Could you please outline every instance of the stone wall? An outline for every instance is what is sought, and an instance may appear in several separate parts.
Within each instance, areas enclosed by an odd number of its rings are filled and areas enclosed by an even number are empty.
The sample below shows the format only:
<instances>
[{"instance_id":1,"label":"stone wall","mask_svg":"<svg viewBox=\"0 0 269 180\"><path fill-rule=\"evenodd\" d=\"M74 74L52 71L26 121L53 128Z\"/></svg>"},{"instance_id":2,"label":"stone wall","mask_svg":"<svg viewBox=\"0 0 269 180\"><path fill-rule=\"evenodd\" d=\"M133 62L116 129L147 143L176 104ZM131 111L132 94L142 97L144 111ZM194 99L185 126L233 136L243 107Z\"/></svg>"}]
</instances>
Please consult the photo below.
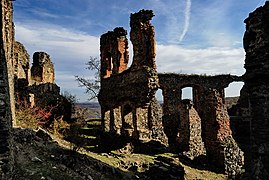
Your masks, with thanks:
<instances>
[{"instance_id":1,"label":"stone wall","mask_svg":"<svg viewBox=\"0 0 269 180\"><path fill-rule=\"evenodd\" d=\"M242 81L242 77L228 75L210 76L189 75L175 74L157 74L155 60L156 52L154 27L149 23L153 16L153 11L142 10L139 12L131 15L131 31L130 35L134 51L134 57L131 67L127 70L128 54L126 32L123 28L115 28L114 30L102 35L100 40L101 48L101 88L98 98L102 111L102 119L104 131L116 134L146 142L152 140L157 140L165 144L166 140L165 133L168 138L169 145L172 150L182 152L192 159L206 153L210 163L216 168L232 176L241 173L241 169L244 163L243 154L232 136L232 132L230 128L230 121L225 104L225 97L224 90L232 81ZM193 102L186 100L182 100L182 89L185 87L193 87ZM158 88L162 89L164 99L163 110L155 98L155 93Z\"/></svg>"},{"instance_id":2,"label":"stone wall","mask_svg":"<svg viewBox=\"0 0 269 180\"><path fill-rule=\"evenodd\" d=\"M166 138L162 130L161 111L161 107L155 97L155 94L159 86L155 62L155 36L154 29L150 22L153 16L153 12L149 10L142 10L139 12L131 15L131 40L133 44L134 58L131 67L127 70L128 54L126 32L123 28L117 28L101 36L101 50L101 89L98 98L102 111L102 117L104 130L107 132L115 133L129 138L138 140L143 142L147 142L151 140L157 140L166 143Z\"/></svg>"},{"instance_id":3,"label":"stone wall","mask_svg":"<svg viewBox=\"0 0 269 180\"><path fill-rule=\"evenodd\" d=\"M102 61L101 62L101 77L104 78L110 77L111 74L117 74L122 72L126 70L127 68L129 58L128 49L128 40L126 36L127 35L127 31L122 28L115 28L114 31L109 32L102 35L100 39L100 43L101 47L100 48Z\"/></svg>"},{"instance_id":4,"label":"stone wall","mask_svg":"<svg viewBox=\"0 0 269 180\"><path fill-rule=\"evenodd\" d=\"M51 60L49 55L45 52L35 52L33 56L33 64L31 68L31 80L32 80L31 84L37 84L50 83L54 83L55 77L54 70L54 66Z\"/></svg>"},{"instance_id":5,"label":"stone wall","mask_svg":"<svg viewBox=\"0 0 269 180\"><path fill-rule=\"evenodd\" d=\"M230 175L235 175L240 173L244 162L243 157L243 153L234 140L232 136L232 132L230 128L230 121L224 101L225 95L224 90L232 81L242 81L241 77L228 75L208 76L174 74L173 74L159 74L159 78L160 88L162 89L164 101L163 108L163 120L164 130L168 138L169 146L173 148L177 151L175 148L181 147L185 151L184 147L188 147L190 143L188 139L193 136L191 130L197 129L193 131L200 132L199 127L202 126L202 137L205 147L207 156L210 163L220 170ZM189 125L186 124L186 115L190 121L190 115L184 113L189 113L184 106L182 99L182 89L186 87L193 87L193 107L197 112L201 121L197 120L191 123L199 123L191 129ZM196 137L200 140L196 146L191 146L202 153L203 147L203 143L200 142L201 137ZM182 130L183 126L187 126L190 130ZM196 151L191 149L190 149L190 151Z\"/></svg>"},{"instance_id":6,"label":"stone wall","mask_svg":"<svg viewBox=\"0 0 269 180\"><path fill-rule=\"evenodd\" d=\"M16 41L14 47L14 64L13 62L14 70L14 83L16 99L17 98L23 99L28 97L28 93L27 88L30 82L31 82L30 63L30 57L26 49L22 43Z\"/></svg>"},{"instance_id":7,"label":"stone wall","mask_svg":"<svg viewBox=\"0 0 269 180\"><path fill-rule=\"evenodd\" d=\"M130 33L130 38L132 42L133 46L133 62L131 66L132 69L139 69L144 66L149 67L156 69L155 56L156 58L156 44L154 26L151 25L150 21L154 15L152 10L142 10L138 13L131 14L130 21L131 32Z\"/></svg>"},{"instance_id":8,"label":"stone wall","mask_svg":"<svg viewBox=\"0 0 269 180\"><path fill-rule=\"evenodd\" d=\"M269 40L269 2L267 1L263 7L257 8L254 12L250 13L248 18L244 21L246 24L246 31L244 37L244 48L246 52L245 66L246 72L244 76L245 87L248 94L249 94L249 98L251 113L251 133L251 153L249 158L251 161L249 165L247 171L250 175L249 179L269 179L269 112L268 108L269 100Z\"/></svg>"},{"instance_id":9,"label":"stone wall","mask_svg":"<svg viewBox=\"0 0 269 180\"><path fill-rule=\"evenodd\" d=\"M61 116L63 115L64 120L70 121L71 115L71 103L64 97L60 93L60 88L54 81L55 77L54 66L50 58L49 54L42 52L35 52L33 56L33 64L30 71L30 57L22 43L18 42L15 42L14 51L14 61L13 65L14 69L15 89L16 98L17 102L25 101L25 100L32 104L30 106L38 106L42 108L53 107L52 113L54 117ZM17 121L13 121L14 126Z\"/></svg>"},{"instance_id":10,"label":"stone wall","mask_svg":"<svg viewBox=\"0 0 269 180\"><path fill-rule=\"evenodd\" d=\"M180 103L179 107L178 108L180 113L179 126L176 142L177 147L181 153L182 152L184 153L183 154L191 159L193 159L200 156L201 155L205 155L206 153L204 145L201 134L202 133L201 120L201 119L198 113L193 106L194 106L193 102L189 99L183 99Z\"/></svg>"},{"instance_id":11,"label":"stone wall","mask_svg":"<svg viewBox=\"0 0 269 180\"><path fill-rule=\"evenodd\" d=\"M0 44L1 42L0 65L0 179L10 179L11 177L14 161L12 149L12 124L15 124L15 103L15 93L21 92L21 96L28 98L30 89L28 85L31 83L30 70L30 60L29 55L23 45L19 42L15 42L14 37L13 10L12 0L2 0L0 8L1 10L1 37ZM54 67L46 53L37 53L35 60L37 59L34 64L36 66L37 64L42 66L41 74L37 74L41 77L39 82L35 80L35 83L52 83L52 85L43 85L44 87L35 88L35 93L38 94L45 91L59 94L59 90L58 86L54 87ZM15 86L15 92L14 89L14 84Z\"/></svg>"},{"instance_id":12,"label":"stone wall","mask_svg":"<svg viewBox=\"0 0 269 180\"><path fill-rule=\"evenodd\" d=\"M17 79L25 79L29 84L31 76L30 75L30 56L27 51L23 44L17 41L16 40L14 47L14 64L13 62L14 70L14 78Z\"/></svg>"},{"instance_id":13,"label":"stone wall","mask_svg":"<svg viewBox=\"0 0 269 180\"><path fill-rule=\"evenodd\" d=\"M0 5L1 13L1 35L0 44L1 42L0 49L1 47L0 56L0 179L8 179L9 175L12 171L13 166L12 143L12 118L14 118L14 106L13 71L13 57L14 35L14 28L12 20L12 16L13 10L12 2L8 0L2 0Z\"/></svg>"}]
</instances>

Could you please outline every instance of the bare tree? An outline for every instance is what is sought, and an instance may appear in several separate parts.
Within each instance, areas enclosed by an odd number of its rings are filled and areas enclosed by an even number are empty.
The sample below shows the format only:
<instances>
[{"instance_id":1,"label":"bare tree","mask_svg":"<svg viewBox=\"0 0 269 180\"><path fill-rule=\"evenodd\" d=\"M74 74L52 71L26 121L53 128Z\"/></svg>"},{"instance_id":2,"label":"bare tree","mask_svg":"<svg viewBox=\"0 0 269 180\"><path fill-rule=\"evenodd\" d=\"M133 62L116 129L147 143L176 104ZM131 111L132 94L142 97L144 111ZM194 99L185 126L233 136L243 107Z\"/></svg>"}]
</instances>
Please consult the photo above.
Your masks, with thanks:
<instances>
[{"instance_id":1,"label":"bare tree","mask_svg":"<svg viewBox=\"0 0 269 180\"><path fill-rule=\"evenodd\" d=\"M93 57L91 56L89 61L85 64L87 65L86 69L87 69L94 72L94 78L87 78L76 76L75 77L79 84L79 87L85 87L86 89L86 93L89 94L89 100L92 100L96 98L99 92L100 88L100 60L95 57Z\"/></svg>"}]
</instances>

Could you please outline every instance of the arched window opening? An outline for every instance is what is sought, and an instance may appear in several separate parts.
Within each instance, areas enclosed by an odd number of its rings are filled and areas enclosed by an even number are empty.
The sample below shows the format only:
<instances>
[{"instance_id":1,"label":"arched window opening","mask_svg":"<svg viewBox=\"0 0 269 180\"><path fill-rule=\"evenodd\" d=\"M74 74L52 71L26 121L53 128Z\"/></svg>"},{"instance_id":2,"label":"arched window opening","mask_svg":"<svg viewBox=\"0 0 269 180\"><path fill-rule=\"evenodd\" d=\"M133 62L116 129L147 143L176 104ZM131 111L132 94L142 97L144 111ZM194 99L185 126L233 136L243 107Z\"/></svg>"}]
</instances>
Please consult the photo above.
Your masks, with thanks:
<instances>
[{"instance_id":1,"label":"arched window opening","mask_svg":"<svg viewBox=\"0 0 269 180\"><path fill-rule=\"evenodd\" d=\"M224 102L227 108L228 113L232 121L232 117L234 117L238 116L239 110L237 106L238 101L240 96L240 92L244 84L243 82L234 82L230 84L229 85L224 91L225 92L224 101Z\"/></svg>"},{"instance_id":2,"label":"arched window opening","mask_svg":"<svg viewBox=\"0 0 269 180\"><path fill-rule=\"evenodd\" d=\"M156 93L156 97L159 103L162 104L163 104L164 100L163 93L161 89L158 89Z\"/></svg>"},{"instance_id":3,"label":"arched window opening","mask_svg":"<svg viewBox=\"0 0 269 180\"><path fill-rule=\"evenodd\" d=\"M191 87L186 87L182 89L181 90L182 95L181 93L181 99L183 100L184 99L188 99L193 100L193 88Z\"/></svg>"},{"instance_id":4,"label":"arched window opening","mask_svg":"<svg viewBox=\"0 0 269 180\"><path fill-rule=\"evenodd\" d=\"M231 82L227 88L225 88L225 97L239 97L240 95L240 91L242 88L244 84L244 82L233 82L232 84Z\"/></svg>"},{"instance_id":5,"label":"arched window opening","mask_svg":"<svg viewBox=\"0 0 269 180\"><path fill-rule=\"evenodd\" d=\"M239 98L240 94L240 90L241 90L244 84L243 82L234 82L230 84L229 85L226 89L225 87L225 98L224 100L226 105L228 109L232 107L233 105L237 104L237 102Z\"/></svg>"}]
</instances>

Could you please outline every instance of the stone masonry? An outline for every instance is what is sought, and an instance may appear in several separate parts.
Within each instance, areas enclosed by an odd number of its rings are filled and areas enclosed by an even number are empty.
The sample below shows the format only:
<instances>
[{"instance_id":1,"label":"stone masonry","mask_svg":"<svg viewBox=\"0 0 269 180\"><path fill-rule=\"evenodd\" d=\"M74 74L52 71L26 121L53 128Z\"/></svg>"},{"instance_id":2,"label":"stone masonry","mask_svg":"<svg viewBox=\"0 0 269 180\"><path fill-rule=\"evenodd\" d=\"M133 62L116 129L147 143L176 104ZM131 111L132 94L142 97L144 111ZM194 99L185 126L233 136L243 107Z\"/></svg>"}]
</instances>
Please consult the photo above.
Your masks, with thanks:
<instances>
[{"instance_id":1,"label":"stone masonry","mask_svg":"<svg viewBox=\"0 0 269 180\"><path fill-rule=\"evenodd\" d=\"M133 45L134 55L131 67L127 70L128 58L128 47L126 35L128 33L122 28L117 28L101 36L100 44L101 58L101 89L99 93L98 98L102 111L102 119L104 131L120 135L145 142L152 140L157 140L165 144L167 135L169 145L172 150L181 152L192 159L206 153L210 163L216 168L232 176L239 174L244 163L243 154L232 136L232 132L230 128L230 121L224 101L225 96L224 90L232 81L242 81L241 77L228 75L210 76L189 75L175 74L157 74L155 60L156 52L154 27L149 23L153 16L153 12L149 10L142 10L139 12L131 15L131 19L130 23L131 29L130 35ZM181 90L185 87L193 87L193 101L185 100L181 100ZM164 98L163 112L155 97L155 93L158 88L162 89Z\"/></svg>"},{"instance_id":2,"label":"stone masonry","mask_svg":"<svg viewBox=\"0 0 269 180\"><path fill-rule=\"evenodd\" d=\"M201 119L197 111L195 110L193 102L189 99L183 99L178 107L180 114L179 125L177 137L176 141L178 144L178 150L191 159L193 159L201 155L205 155L206 153L204 145L201 134L202 130L201 123Z\"/></svg>"},{"instance_id":3,"label":"stone masonry","mask_svg":"<svg viewBox=\"0 0 269 180\"><path fill-rule=\"evenodd\" d=\"M251 118L251 128L250 132L251 146L251 155L249 159L251 160L247 170L249 174L249 179L269 179L269 107L269 44L269 2L267 1L263 7L257 8L254 12L250 13L248 18L244 21L246 25L246 30L243 41L244 43L244 48L246 52L245 66L246 72L243 76L246 90L249 95L250 110Z\"/></svg>"},{"instance_id":4,"label":"stone masonry","mask_svg":"<svg viewBox=\"0 0 269 180\"><path fill-rule=\"evenodd\" d=\"M16 41L14 47L14 64L13 62L14 69L14 82L16 97L17 98L24 99L22 98L28 97L27 87L31 81L30 62L30 57L26 49L22 43Z\"/></svg>"},{"instance_id":5,"label":"stone masonry","mask_svg":"<svg viewBox=\"0 0 269 180\"><path fill-rule=\"evenodd\" d=\"M101 43L101 89L98 98L102 111L102 118L104 131L122 135L126 137L144 142L147 142L151 140L157 140L166 143L166 139L162 129L161 112L161 107L154 96L159 86L155 62L155 36L154 29L150 22L153 16L153 12L149 10L142 10L139 12L131 15L131 19L130 23L131 29L131 40L133 44L134 55L133 62L130 68L127 70L128 56L128 48L126 35L126 31L122 28L117 28L101 36L100 45Z\"/></svg>"},{"instance_id":6,"label":"stone masonry","mask_svg":"<svg viewBox=\"0 0 269 180\"><path fill-rule=\"evenodd\" d=\"M44 109L47 106L54 107L52 113L56 116L63 116L64 120L70 120L71 114L71 105L66 98L60 95L60 88L55 82L55 78L54 65L49 55L45 52L35 52L33 56L33 63L31 68L30 65L30 57L26 49L23 44L19 42L15 42L14 51L14 64L13 62L14 69L15 91L17 102L28 101L33 106L39 106ZM13 121L14 126L17 121Z\"/></svg>"},{"instance_id":7,"label":"stone masonry","mask_svg":"<svg viewBox=\"0 0 269 180\"><path fill-rule=\"evenodd\" d=\"M104 78L108 78L113 72L113 74L117 74L122 72L126 70L127 68L129 58L128 51L128 39L126 38L127 32L127 31L122 28L115 28L114 30L102 35L100 40L101 48L100 46L101 52L101 60L102 58L101 65L101 77Z\"/></svg>"},{"instance_id":8,"label":"stone masonry","mask_svg":"<svg viewBox=\"0 0 269 180\"><path fill-rule=\"evenodd\" d=\"M35 52L33 56L33 64L31 68L31 80L32 80L31 84L39 84L50 83L54 84L55 77L54 70L54 66L48 54L44 52Z\"/></svg>"},{"instance_id":9,"label":"stone masonry","mask_svg":"<svg viewBox=\"0 0 269 180\"><path fill-rule=\"evenodd\" d=\"M241 81L240 77L228 75L208 76L173 74L159 74L159 79L160 87L162 90L164 99L163 110L163 120L164 130L168 138L169 144L174 150L189 151L189 157L192 153L192 158L199 155L204 154L203 144L200 137L201 134L205 147L207 156L210 163L223 172L225 172L230 175L234 175L239 174L244 163L243 157L243 153L234 140L232 136L232 132L230 128L230 122L227 110L224 101L224 90L232 81ZM193 87L193 104L181 99L181 90L186 87ZM196 111L191 111L192 106ZM193 144L194 139L198 144ZM189 112L193 113L188 115ZM191 146L194 149L190 149ZM193 154L194 151L197 154Z\"/></svg>"},{"instance_id":10,"label":"stone masonry","mask_svg":"<svg viewBox=\"0 0 269 180\"><path fill-rule=\"evenodd\" d=\"M16 40L14 47L14 64L13 62L14 70L14 78L17 79L25 79L26 82L27 80L27 84L29 84L31 76L30 75L30 56L27 51L23 44L17 41Z\"/></svg>"},{"instance_id":11,"label":"stone masonry","mask_svg":"<svg viewBox=\"0 0 269 180\"><path fill-rule=\"evenodd\" d=\"M0 56L0 179L10 179L9 177L12 171L13 164L12 145L12 119L14 116L14 101L13 78L13 68L12 64L13 60L14 33L14 26L12 20L13 13L13 9L12 2L8 0L1 0L0 8L1 10L1 38L0 42L1 44L0 49L1 47Z\"/></svg>"},{"instance_id":12,"label":"stone masonry","mask_svg":"<svg viewBox=\"0 0 269 180\"><path fill-rule=\"evenodd\" d=\"M54 82L54 66L48 54L43 52L38 52L34 54L34 62L30 73L30 58L24 46L20 42L15 42L14 37L13 10L12 0L1 0L0 8L1 10L1 37L0 44L1 42L0 61L0 179L6 180L12 179L12 173L14 165L14 158L12 148L13 141L12 134L12 124L15 124L15 93L18 94L22 98L28 98L31 93L37 96L43 95L48 101L49 97L54 98L53 100L57 102L61 100L59 87Z\"/></svg>"},{"instance_id":13,"label":"stone masonry","mask_svg":"<svg viewBox=\"0 0 269 180\"><path fill-rule=\"evenodd\" d=\"M58 104L57 99L63 99L60 95L60 87L55 84L55 78L54 65L51 60L50 55L45 52L35 52L33 55L33 63L32 65L30 75L31 73L31 78L29 79L29 83L27 88L27 92L29 97L29 101L31 102L32 106L44 104L54 106Z\"/></svg>"}]
</instances>

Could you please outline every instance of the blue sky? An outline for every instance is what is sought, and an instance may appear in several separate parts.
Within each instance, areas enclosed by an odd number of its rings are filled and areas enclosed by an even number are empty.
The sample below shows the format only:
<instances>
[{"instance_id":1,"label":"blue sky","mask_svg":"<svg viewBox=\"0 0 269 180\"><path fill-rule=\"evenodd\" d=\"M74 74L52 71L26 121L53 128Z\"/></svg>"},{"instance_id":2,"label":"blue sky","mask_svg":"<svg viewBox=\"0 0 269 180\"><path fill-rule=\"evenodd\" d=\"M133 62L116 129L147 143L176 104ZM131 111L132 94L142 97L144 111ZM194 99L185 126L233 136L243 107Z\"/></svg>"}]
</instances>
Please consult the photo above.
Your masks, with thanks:
<instances>
[{"instance_id":1,"label":"blue sky","mask_svg":"<svg viewBox=\"0 0 269 180\"><path fill-rule=\"evenodd\" d=\"M90 56L99 57L99 38L102 34L119 26L123 27L130 32L129 23L130 13L138 12L141 9L153 9L155 16L151 22L155 27L157 46L157 55L156 59L158 72L165 72L205 74L213 75L227 73L238 75L244 74L244 58L245 54L242 45L242 38L245 30L245 26L243 22L249 13L265 3L265 0L163 0L18 0L13 2L14 8L14 18L16 34L16 40L24 44L31 56L36 51L44 51L50 54L55 65L56 73L56 82L61 88L62 92L66 91L76 95L80 102L87 101L87 95L84 94L84 89L79 87L74 76L78 75L86 78L94 76L92 73L85 69L85 64ZM238 95L241 84L234 84L226 92L226 96L234 96ZM130 42L130 59L132 56L132 47Z\"/></svg>"}]
</instances>

